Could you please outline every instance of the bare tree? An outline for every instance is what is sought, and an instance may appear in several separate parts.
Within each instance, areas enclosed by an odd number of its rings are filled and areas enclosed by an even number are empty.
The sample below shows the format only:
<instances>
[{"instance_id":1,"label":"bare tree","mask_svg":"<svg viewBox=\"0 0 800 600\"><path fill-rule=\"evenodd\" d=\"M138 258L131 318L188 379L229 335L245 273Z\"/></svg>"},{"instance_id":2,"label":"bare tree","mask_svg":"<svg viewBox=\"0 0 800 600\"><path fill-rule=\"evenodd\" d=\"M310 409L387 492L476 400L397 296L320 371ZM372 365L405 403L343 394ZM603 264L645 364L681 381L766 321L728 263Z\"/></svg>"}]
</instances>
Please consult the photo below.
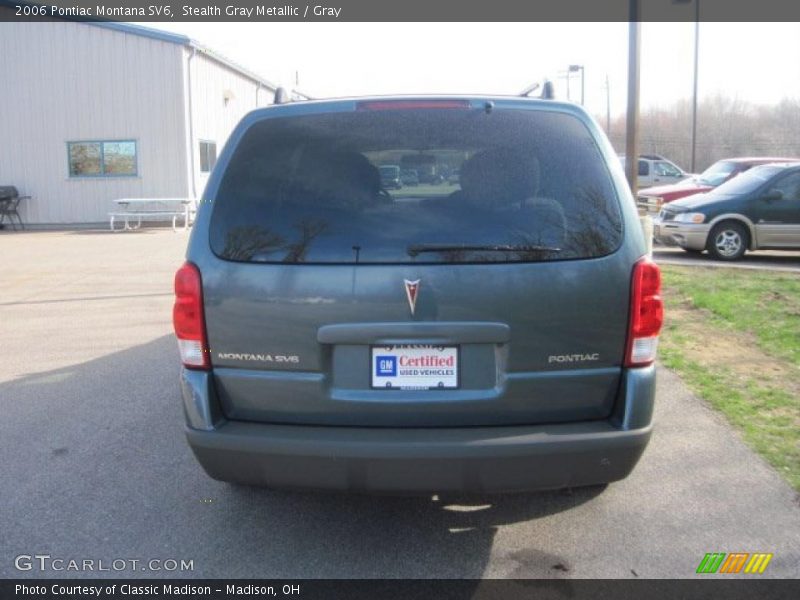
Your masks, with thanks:
<instances>
[{"instance_id":1,"label":"bare tree","mask_svg":"<svg viewBox=\"0 0 800 600\"><path fill-rule=\"evenodd\" d=\"M775 105L766 106L749 103L738 98L718 94L703 99L698 106L698 125L696 145L697 153L696 157L697 169L701 171L720 159L741 156L769 156L800 157L800 99L785 98ZM681 100L667 107L652 108L642 113L640 120L640 150L644 155L649 153L663 155L683 167L688 167L691 161L691 108L689 100ZM619 117L612 122L612 143L620 152L624 147L625 117Z\"/></svg>"}]
</instances>

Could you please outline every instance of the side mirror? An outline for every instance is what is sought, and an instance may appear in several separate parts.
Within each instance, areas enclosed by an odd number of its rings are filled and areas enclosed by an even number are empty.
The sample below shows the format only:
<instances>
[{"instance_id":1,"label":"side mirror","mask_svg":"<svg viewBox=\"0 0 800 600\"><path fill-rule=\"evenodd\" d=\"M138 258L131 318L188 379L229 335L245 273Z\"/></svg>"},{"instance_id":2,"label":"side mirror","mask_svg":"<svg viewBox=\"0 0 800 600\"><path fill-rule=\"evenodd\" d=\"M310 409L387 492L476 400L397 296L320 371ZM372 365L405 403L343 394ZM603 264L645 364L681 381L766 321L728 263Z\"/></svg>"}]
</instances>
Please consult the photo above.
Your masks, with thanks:
<instances>
[{"instance_id":1,"label":"side mirror","mask_svg":"<svg viewBox=\"0 0 800 600\"><path fill-rule=\"evenodd\" d=\"M767 201L775 201L783 199L783 192L776 189L774 189L769 191L761 198Z\"/></svg>"}]
</instances>

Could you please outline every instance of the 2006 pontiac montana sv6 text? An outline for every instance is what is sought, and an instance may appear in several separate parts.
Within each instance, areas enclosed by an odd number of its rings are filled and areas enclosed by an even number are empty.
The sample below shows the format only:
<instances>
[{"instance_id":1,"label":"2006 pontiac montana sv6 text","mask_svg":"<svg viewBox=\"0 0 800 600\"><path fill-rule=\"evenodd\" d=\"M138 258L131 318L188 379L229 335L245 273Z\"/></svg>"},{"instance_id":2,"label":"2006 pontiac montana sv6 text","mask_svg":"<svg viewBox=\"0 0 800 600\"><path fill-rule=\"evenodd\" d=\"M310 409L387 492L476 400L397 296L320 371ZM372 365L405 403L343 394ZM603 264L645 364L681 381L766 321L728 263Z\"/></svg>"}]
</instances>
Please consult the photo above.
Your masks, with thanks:
<instances>
[{"instance_id":1,"label":"2006 pontiac montana sv6 text","mask_svg":"<svg viewBox=\"0 0 800 600\"><path fill-rule=\"evenodd\" d=\"M655 386L654 360L662 316L659 270L645 255L645 244L632 197L613 149L590 117L577 105L522 98L396 97L279 104L249 113L233 132L208 183L188 246L187 261L176 273L174 323L183 364L181 383L189 444L208 475L221 480L281 486L397 492L508 491L600 484L628 476L649 441ZM402 164L422 159L441 175L435 181L388 190L381 185L380 166Z\"/></svg>"}]
</instances>

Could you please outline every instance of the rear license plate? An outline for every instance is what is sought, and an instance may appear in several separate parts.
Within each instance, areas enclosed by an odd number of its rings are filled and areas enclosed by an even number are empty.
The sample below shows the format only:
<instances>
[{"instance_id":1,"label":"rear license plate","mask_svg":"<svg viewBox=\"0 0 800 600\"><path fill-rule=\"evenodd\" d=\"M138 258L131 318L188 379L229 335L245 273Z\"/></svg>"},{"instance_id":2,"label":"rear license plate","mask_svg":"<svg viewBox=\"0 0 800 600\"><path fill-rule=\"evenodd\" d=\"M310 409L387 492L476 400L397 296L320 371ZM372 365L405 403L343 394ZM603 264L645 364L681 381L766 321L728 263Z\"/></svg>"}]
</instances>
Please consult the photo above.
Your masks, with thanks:
<instances>
[{"instance_id":1,"label":"rear license plate","mask_svg":"<svg viewBox=\"0 0 800 600\"><path fill-rule=\"evenodd\" d=\"M371 387L385 389L458 389L459 359L458 346L412 345L393 345L391 346L372 346L371 351Z\"/></svg>"}]
</instances>

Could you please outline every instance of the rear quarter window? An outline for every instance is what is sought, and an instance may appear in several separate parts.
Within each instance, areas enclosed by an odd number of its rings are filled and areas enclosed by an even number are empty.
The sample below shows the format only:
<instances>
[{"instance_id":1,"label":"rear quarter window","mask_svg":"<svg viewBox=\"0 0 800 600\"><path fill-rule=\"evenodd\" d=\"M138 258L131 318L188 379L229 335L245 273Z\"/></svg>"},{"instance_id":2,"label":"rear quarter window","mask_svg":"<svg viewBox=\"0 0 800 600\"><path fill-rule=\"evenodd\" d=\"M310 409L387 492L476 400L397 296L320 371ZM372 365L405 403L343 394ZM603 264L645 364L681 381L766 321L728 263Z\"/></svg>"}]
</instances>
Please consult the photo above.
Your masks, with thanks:
<instances>
[{"instance_id":1,"label":"rear quarter window","mask_svg":"<svg viewBox=\"0 0 800 600\"><path fill-rule=\"evenodd\" d=\"M423 109L344 112L264 119L251 126L235 149L214 199L209 236L213 252L226 260L271 263L392 263L530 262L598 257L612 252L621 245L622 229L619 201L604 160L589 130L573 115L537 110L496 109L490 113L474 109ZM387 172L413 169L417 176L413 184L387 190Z\"/></svg>"}]
</instances>

